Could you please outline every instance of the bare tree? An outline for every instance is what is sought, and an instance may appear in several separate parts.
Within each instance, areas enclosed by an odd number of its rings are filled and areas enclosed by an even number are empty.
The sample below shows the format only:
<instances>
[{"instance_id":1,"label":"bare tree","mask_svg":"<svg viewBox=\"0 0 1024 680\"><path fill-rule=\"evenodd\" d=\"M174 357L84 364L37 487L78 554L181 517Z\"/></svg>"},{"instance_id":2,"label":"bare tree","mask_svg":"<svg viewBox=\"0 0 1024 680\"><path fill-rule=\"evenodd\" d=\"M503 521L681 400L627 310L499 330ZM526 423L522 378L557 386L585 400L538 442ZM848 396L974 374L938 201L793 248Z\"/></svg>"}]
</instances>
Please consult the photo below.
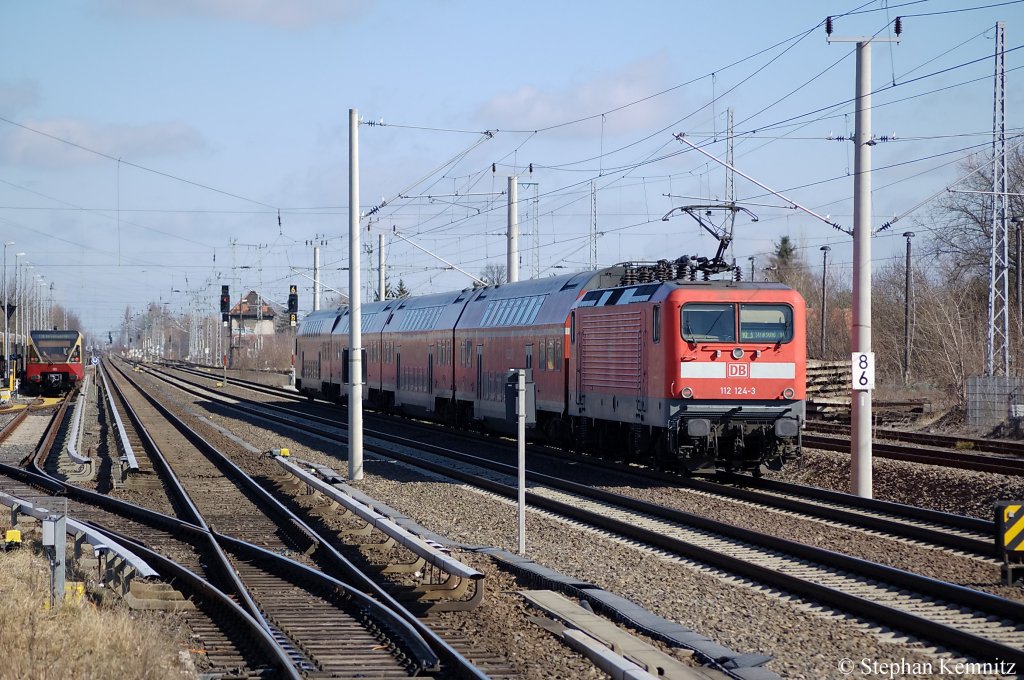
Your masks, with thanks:
<instances>
[{"instance_id":1,"label":"bare tree","mask_svg":"<svg viewBox=\"0 0 1024 680\"><path fill-rule=\"evenodd\" d=\"M501 284L507 282L507 270L506 265L500 264L488 263L481 272L479 277L491 285Z\"/></svg>"},{"instance_id":2,"label":"bare tree","mask_svg":"<svg viewBox=\"0 0 1024 680\"><path fill-rule=\"evenodd\" d=\"M992 157L985 155L974 155L960 167L964 174L971 173L940 200L930 214L933 224L929 230L931 234L929 244L934 255L951 258L964 268L975 270L979 273L988 271L991 250L993 206L992 185ZM1019 147L1009 153L1007 159L1008 217L1024 216L1024 174L1024 151ZM1016 251L1016 231L1011 225L1008 236L1011 253ZM1020 265L1011 259L1011 272Z\"/></svg>"},{"instance_id":3,"label":"bare tree","mask_svg":"<svg viewBox=\"0 0 1024 680\"><path fill-rule=\"evenodd\" d=\"M872 348L876 355L876 368L880 382L897 383L904 372L905 342L905 320L908 309L907 305L905 267L903 262L891 261L872 275ZM911 325L912 341L916 331L916 325Z\"/></svg>"}]
</instances>

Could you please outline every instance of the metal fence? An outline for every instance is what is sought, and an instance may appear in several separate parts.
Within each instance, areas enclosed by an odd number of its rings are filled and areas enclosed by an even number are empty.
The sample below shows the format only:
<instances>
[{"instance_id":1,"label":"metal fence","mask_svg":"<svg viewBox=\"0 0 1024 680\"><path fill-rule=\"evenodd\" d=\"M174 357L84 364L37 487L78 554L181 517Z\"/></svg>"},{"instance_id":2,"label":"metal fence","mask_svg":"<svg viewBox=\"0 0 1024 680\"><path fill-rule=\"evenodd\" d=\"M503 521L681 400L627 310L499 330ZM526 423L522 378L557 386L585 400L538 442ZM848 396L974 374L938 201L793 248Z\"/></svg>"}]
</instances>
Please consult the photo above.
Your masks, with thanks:
<instances>
[{"instance_id":1,"label":"metal fence","mask_svg":"<svg viewBox=\"0 0 1024 680\"><path fill-rule=\"evenodd\" d=\"M967 379L966 388L967 424L974 427L991 428L1008 423L1019 426L1021 417L1024 416L1024 378L999 376L975 376Z\"/></svg>"}]
</instances>

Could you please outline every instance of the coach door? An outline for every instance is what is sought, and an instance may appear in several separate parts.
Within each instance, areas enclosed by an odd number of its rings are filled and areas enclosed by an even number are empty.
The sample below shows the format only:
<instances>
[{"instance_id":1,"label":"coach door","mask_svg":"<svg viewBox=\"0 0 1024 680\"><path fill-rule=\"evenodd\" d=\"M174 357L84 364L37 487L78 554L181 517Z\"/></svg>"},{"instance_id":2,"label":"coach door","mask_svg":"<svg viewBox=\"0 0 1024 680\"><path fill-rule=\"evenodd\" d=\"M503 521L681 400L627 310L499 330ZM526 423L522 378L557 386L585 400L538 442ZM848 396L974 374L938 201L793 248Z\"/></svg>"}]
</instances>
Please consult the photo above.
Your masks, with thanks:
<instances>
[{"instance_id":1,"label":"coach door","mask_svg":"<svg viewBox=\"0 0 1024 680\"><path fill-rule=\"evenodd\" d=\"M483 345L476 345L476 403L479 404L482 399L484 394L483 379L484 375L483 370Z\"/></svg>"},{"instance_id":2,"label":"coach door","mask_svg":"<svg viewBox=\"0 0 1024 680\"><path fill-rule=\"evenodd\" d=\"M434 345L428 345L428 352L427 377L427 393L432 395L434 392Z\"/></svg>"},{"instance_id":3,"label":"coach door","mask_svg":"<svg viewBox=\"0 0 1024 680\"><path fill-rule=\"evenodd\" d=\"M576 319L576 311L571 313L570 322L570 345L574 347L570 352L574 351L576 356L575 369L575 380L576 404L579 408L579 412L583 413L585 409L585 396L583 393L583 364L584 362L583 351L586 345L583 341L582 332L577 330ZM580 334L579 338L576 337Z\"/></svg>"},{"instance_id":4,"label":"coach door","mask_svg":"<svg viewBox=\"0 0 1024 680\"><path fill-rule=\"evenodd\" d=\"M396 379L396 395L402 388L402 379L401 356L400 346L395 348Z\"/></svg>"}]
</instances>

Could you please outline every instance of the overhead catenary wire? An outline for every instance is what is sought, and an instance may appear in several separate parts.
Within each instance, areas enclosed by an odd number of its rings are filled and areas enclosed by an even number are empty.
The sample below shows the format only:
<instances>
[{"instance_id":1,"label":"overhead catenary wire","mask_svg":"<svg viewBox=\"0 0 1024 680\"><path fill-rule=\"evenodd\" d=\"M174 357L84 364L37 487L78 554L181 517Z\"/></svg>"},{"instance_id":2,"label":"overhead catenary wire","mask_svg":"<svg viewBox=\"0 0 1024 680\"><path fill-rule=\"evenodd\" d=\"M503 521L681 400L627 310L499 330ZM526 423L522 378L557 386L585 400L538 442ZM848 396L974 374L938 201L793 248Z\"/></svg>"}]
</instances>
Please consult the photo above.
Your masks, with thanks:
<instances>
[{"instance_id":1,"label":"overhead catenary wire","mask_svg":"<svg viewBox=\"0 0 1024 680\"><path fill-rule=\"evenodd\" d=\"M25 130L51 139L109 160L176 181L190 185L226 196L276 210L276 206L254 199L242 196L195 181L173 175L169 173L144 166L88 147L12 120L0 115L0 121Z\"/></svg>"},{"instance_id":2,"label":"overhead catenary wire","mask_svg":"<svg viewBox=\"0 0 1024 680\"><path fill-rule=\"evenodd\" d=\"M661 163L678 159L680 154L675 152L655 154L645 159L639 159L634 162L621 162L626 159L622 156L614 156L615 150L607 149L608 153L602 153L597 157L598 173L608 175L608 183L604 187L629 187L632 183L625 175L629 173L639 174L642 168L648 168ZM580 191L578 197L576 193L581 186L589 182L589 178L579 183L571 183L565 186L545 186L545 196L549 198L556 198L559 206L549 210L549 206L545 205L544 213L546 217L559 216L572 209L577 200L585 197L585 192ZM439 234L447 233L461 225L472 224L466 217L457 215L458 211L446 212L442 210L436 211L429 209L424 212L424 218L433 215L433 221L429 223L429 227L436 229ZM392 125L391 127L407 127L411 130L420 130L433 133L455 133L480 134L474 130L461 130L453 128L438 128L426 126L406 126ZM544 140L543 136L538 137L538 131L528 131L530 136L517 147L518 157L525 157L524 150L533 150L523 146L529 143L529 139ZM396 201L388 206L384 212L390 215L402 215L405 206L403 201ZM486 181L486 172L479 171L466 176L465 183L470 185ZM617 107L593 116L614 114L623 107ZM889 5L889 8L904 7L916 3L905 3L900 5ZM480 207L486 215L488 208L488 202L484 202ZM449 167L441 171L441 176L446 176L453 168ZM665 177L679 177L685 173L671 173ZM295 210L305 210L310 214L316 214L313 209L296 208ZM721 99L717 96L708 104L712 106ZM565 172L580 172L575 168L566 168ZM494 205L492 201L491 209L497 210L501 207ZM751 134L746 138L755 139L755 135ZM714 71L720 73L725 70L720 68ZM508 157L515 157L516 153L510 153ZM647 98L635 100L642 103ZM541 128L547 132L553 128ZM235 211L239 214L247 214L241 211ZM612 176L622 173L622 177ZM460 178L460 188L464 186ZM904 138L899 141L905 141L911 138ZM446 220L449 224L440 224ZM222 211L226 214L233 211ZM459 218L450 221L451 217ZM568 120L565 125L572 124ZM323 214L331 214L324 210ZM865 6L870 3L865 3L860 6ZM874 10L867 9L865 13ZM465 166L471 163L461 163ZM431 179L437 175L430 175ZM998 3L1002 4L1014 4L1012 3ZM858 10L852 10L850 14ZM273 212L272 208L267 212ZM408 218L407 214L402 218ZM338 208L344 209L343 205ZM255 213L260 211L251 211Z\"/></svg>"}]
</instances>

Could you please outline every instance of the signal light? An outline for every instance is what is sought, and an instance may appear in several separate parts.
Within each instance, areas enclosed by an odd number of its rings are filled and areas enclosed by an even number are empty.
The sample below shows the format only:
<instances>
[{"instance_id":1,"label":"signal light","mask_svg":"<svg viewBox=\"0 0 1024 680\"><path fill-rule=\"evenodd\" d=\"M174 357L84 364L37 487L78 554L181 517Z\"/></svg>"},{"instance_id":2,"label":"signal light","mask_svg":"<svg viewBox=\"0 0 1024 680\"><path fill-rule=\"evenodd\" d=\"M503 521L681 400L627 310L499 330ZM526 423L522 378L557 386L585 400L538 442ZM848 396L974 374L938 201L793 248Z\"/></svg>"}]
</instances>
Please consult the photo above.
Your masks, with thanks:
<instances>
[{"instance_id":1,"label":"signal light","mask_svg":"<svg viewBox=\"0 0 1024 680\"><path fill-rule=\"evenodd\" d=\"M290 285L289 294L287 304L287 312L293 316L298 312L298 302L297 287L294 285ZM294 325L293 321L292 325Z\"/></svg>"},{"instance_id":2,"label":"signal light","mask_svg":"<svg viewBox=\"0 0 1024 680\"><path fill-rule=\"evenodd\" d=\"M224 314L230 312L230 302L229 285L222 285L222 288L220 298L220 311Z\"/></svg>"},{"instance_id":3,"label":"signal light","mask_svg":"<svg viewBox=\"0 0 1024 680\"><path fill-rule=\"evenodd\" d=\"M293 327L297 325L297 314L295 313L289 313L289 324L292 328Z\"/></svg>"}]
</instances>

